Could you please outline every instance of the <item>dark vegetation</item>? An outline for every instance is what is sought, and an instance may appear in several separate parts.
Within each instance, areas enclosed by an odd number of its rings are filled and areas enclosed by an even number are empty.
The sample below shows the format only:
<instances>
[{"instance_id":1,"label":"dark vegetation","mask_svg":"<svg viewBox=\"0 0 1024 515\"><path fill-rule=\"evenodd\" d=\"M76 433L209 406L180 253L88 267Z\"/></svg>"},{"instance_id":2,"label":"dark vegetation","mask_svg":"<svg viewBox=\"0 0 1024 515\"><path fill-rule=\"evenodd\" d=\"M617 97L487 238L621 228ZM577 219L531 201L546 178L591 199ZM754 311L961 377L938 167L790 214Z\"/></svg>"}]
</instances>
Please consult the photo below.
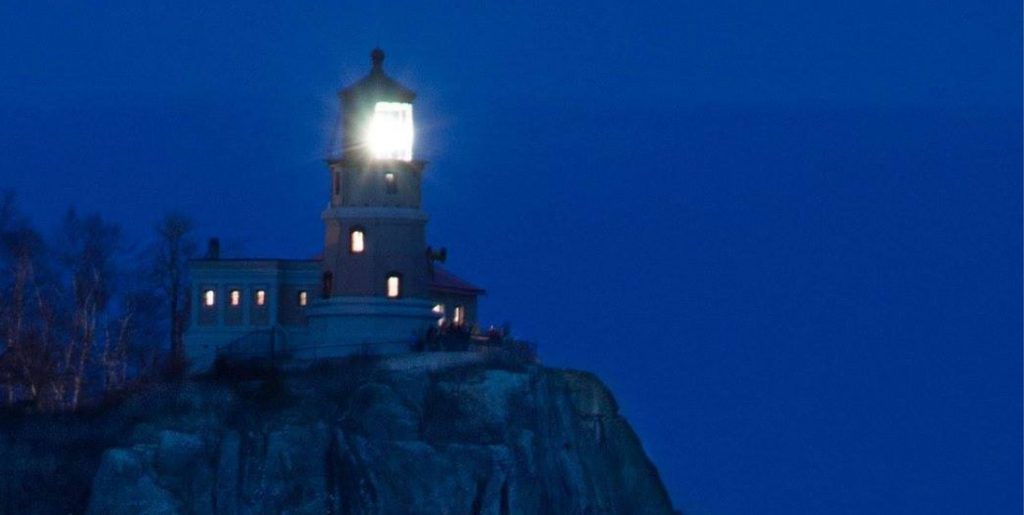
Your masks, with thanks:
<instances>
[{"instance_id":1,"label":"dark vegetation","mask_svg":"<svg viewBox=\"0 0 1024 515\"><path fill-rule=\"evenodd\" d=\"M138 425L159 418L170 419L187 411L190 407L178 393L179 384L150 384L144 394L138 393L120 402L81 406L76 412L34 413L15 408L5 408L0 414L0 475L6 479L0 485L0 513L79 513L83 510L89 495L92 480L104 450L131 440Z\"/></svg>"},{"instance_id":2,"label":"dark vegetation","mask_svg":"<svg viewBox=\"0 0 1024 515\"><path fill-rule=\"evenodd\" d=\"M180 372L183 356L183 337L188 309L186 265L195 252L191 220L181 215L167 215L157 224L150 242L127 242L119 226L95 214L83 216L70 208L53 234L44 235L19 211L14 194L8 192L0 196L0 405L50 413L77 410Z\"/></svg>"}]
</instances>

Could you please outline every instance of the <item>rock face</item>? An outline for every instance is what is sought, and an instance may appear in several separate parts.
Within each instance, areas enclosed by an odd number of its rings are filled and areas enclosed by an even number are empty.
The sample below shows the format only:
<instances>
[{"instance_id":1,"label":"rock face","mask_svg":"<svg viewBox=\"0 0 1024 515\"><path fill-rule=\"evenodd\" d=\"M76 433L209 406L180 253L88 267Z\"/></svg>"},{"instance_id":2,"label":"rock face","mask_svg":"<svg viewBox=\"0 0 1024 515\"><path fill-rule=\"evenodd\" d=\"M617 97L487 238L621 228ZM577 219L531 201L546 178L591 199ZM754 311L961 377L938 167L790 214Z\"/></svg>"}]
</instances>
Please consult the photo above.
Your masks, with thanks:
<instances>
[{"instance_id":1,"label":"rock face","mask_svg":"<svg viewBox=\"0 0 1024 515\"><path fill-rule=\"evenodd\" d=\"M394 514L538 514L673 513L668 496L632 429L620 415L611 393L591 374L531 366L516 370L473 366L438 372L330 369L229 383L210 381L184 385L153 404L164 409L147 420L135 405L130 438L102 453L84 509L89 514L183 513L220 514L267 513Z\"/></svg>"}]
</instances>

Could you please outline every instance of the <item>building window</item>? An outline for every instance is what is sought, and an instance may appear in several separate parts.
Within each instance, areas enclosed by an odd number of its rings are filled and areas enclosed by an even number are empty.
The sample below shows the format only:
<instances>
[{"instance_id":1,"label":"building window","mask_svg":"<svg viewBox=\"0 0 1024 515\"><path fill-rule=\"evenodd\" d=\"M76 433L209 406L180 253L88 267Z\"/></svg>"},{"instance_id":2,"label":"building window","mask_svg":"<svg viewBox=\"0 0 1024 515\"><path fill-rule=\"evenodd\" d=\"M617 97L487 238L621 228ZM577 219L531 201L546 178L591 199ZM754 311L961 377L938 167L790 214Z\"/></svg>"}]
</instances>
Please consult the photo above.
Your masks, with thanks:
<instances>
[{"instance_id":1,"label":"building window","mask_svg":"<svg viewBox=\"0 0 1024 515\"><path fill-rule=\"evenodd\" d=\"M266 302L266 290L260 289L255 291L255 304L258 306L264 306Z\"/></svg>"},{"instance_id":2,"label":"building window","mask_svg":"<svg viewBox=\"0 0 1024 515\"><path fill-rule=\"evenodd\" d=\"M235 307L240 306L241 298L241 291L238 289L232 289L229 293L229 298L230 306Z\"/></svg>"},{"instance_id":3,"label":"building window","mask_svg":"<svg viewBox=\"0 0 1024 515\"><path fill-rule=\"evenodd\" d=\"M215 291L212 289L208 289L204 291L203 298L203 302L204 306L209 307L213 307L215 304Z\"/></svg>"},{"instance_id":4,"label":"building window","mask_svg":"<svg viewBox=\"0 0 1024 515\"><path fill-rule=\"evenodd\" d=\"M444 325L446 321L445 314L445 308L444 304L437 304L433 307L432 312L438 316L437 323L439 327Z\"/></svg>"},{"instance_id":5,"label":"building window","mask_svg":"<svg viewBox=\"0 0 1024 515\"><path fill-rule=\"evenodd\" d=\"M454 308L453 317L453 324L457 326L462 326L465 322L465 310L464 306L460 305L456 305Z\"/></svg>"},{"instance_id":6,"label":"building window","mask_svg":"<svg viewBox=\"0 0 1024 515\"><path fill-rule=\"evenodd\" d=\"M307 305L308 301L308 295L307 291L303 290L298 292L297 302L299 306L303 307Z\"/></svg>"},{"instance_id":7,"label":"building window","mask_svg":"<svg viewBox=\"0 0 1024 515\"><path fill-rule=\"evenodd\" d=\"M398 190L397 185L397 179L394 173L385 173L385 185L386 193L391 194L396 194Z\"/></svg>"},{"instance_id":8,"label":"building window","mask_svg":"<svg viewBox=\"0 0 1024 515\"><path fill-rule=\"evenodd\" d=\"M333 180L333 194L336 196L340 194L340 173L336 172L332 174Z\"/></svg>"},{"instance_id":9,"label":"building window","mask_svg":"<svg viewBox=\"0 0 1024 515\"><path fill-rule=\"evenodd\" d=\"M365 250L365 237L363 228L352 228L350 235L350 252L354 254L361 253Z\"/></svg>"},{"instance_id":10,"label":"building window","mask_svg":"<svg viewBox=\"0 0 1024 515\"><path fill-rule=\"evenodd\" d=\"M392 273L387 276L387 298L396 298L400 297L401 293L401 278L400 274Z\"/></svg>"}]
</instances>

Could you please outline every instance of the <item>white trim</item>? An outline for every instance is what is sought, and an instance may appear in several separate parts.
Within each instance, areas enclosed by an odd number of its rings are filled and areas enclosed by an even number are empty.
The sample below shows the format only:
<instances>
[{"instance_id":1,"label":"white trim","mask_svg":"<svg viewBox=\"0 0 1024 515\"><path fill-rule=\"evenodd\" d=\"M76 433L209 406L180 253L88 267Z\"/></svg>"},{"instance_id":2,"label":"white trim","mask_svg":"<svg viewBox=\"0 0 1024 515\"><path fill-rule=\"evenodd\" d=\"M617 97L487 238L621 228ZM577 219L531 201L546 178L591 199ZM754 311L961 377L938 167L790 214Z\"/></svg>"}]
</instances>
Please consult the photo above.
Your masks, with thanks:
<instances>
[{"instance_id":1,"label":"white trim","mask_svg":"<svg viewBox=\"0 0 1024 515\"><path fill-rule=\"evenodd\" d=\"M433 321L436 317L432 310L435 303L431 300L408 298L385 298L373 296L337 296L310 303L306 312L307 319L320 317L362 315L373 316L392 316L418 318Z\"/></svg>"},{"instance_id":2,"label":"white trim","mask_svg":"<svg viewBox=\"0 0 1024 515\"><path fill-rule=\"evenodd\" d=\"M322 220L339 219L386 218L419 221L427 222L428 218L426 213L421 210L414 208L382 207L329 207L322 212L321 216Z\"/></svg>"}]
</instances>

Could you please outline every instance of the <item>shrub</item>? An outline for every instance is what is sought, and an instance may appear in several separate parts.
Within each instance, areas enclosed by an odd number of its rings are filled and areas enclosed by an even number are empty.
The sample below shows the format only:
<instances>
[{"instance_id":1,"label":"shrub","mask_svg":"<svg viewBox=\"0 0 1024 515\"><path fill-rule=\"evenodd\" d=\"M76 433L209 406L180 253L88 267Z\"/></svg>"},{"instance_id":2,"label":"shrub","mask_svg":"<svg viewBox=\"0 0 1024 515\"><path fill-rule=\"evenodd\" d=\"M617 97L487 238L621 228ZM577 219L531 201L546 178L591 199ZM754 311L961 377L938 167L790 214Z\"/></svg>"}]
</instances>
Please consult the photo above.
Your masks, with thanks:
<instances>
[{"instance_id":1,"label":"shrub","mask_svg":"<svg viewBox=\"0 0 1024 515\"><path fill-rule=\"evenodd\" d=\"M483 352L485 353L484 364L487 369L506 370L512 372L523 372L531 365L538 363L535 345L528 342L509 339L498 345L484 347Z\"/></svg>"},{"instance_id":2,"label":"shrub","mask_svg":"<svg viewBox=\"0 0 1024 515\"><path fill-rule=\"evenodd\" d=\"M279 367L272 361L258 358L242 359L229 358L225 356L218 356L215 360L209 376L216 381L235 383L244 381L263 380L280 373Z\"/></svg>"}]
</instances>

